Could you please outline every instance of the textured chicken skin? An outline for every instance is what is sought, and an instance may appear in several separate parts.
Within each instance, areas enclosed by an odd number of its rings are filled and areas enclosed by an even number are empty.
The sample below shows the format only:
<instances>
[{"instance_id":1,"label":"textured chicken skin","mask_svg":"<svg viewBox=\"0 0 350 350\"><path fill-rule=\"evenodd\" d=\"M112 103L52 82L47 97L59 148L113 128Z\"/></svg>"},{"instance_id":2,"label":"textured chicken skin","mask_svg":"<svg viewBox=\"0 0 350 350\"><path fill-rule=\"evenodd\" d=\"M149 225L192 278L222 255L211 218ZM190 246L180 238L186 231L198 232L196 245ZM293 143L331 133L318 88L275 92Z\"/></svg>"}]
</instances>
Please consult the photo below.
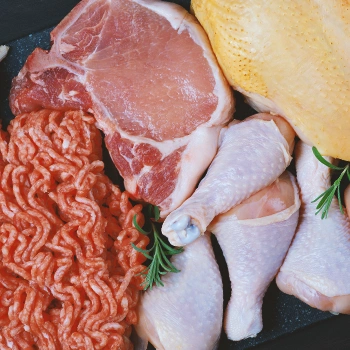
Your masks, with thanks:
<instances>
[{"instance_id":1,"label":"textured chicken skin","mask_svg":"<svg viewBox=\"0 0 350 350\"><path fill-rule=\"evenodd\" d=\"M231 85L248 96L251 104L259 111L275 112L287 118L302 139L318 148L322 154L350 161L350 98L350 1L292 0L294 1L268 0L263 2L256 0L192 0L191 5L195 14L209 36L213 49L224 72Z\"/></svg>"},{"instance_id":2,"label":"textured chicken skin","mask_svg":"<svg viewBox=\"0 0 350 350\"><path fill-rule=\"evenodd\" d=\"M218 215L225 212L273 182L285 171L291 160L290 151L291 142L294 138L294 131L281 127L289 125L282 118L264 114L258 114L246 121L239 123L234 121L222 132L219 144L219 151L210 166L206 175L192 196L166 218L161 231L170 241L173 245L180 246L188 244L205 232L210 222ZM268 117L271 120L263 120ZM271 119L275 118L276 122Z\"/></svg>"},{"instance_id":3,"label":"textured chicken skin","mask_svg":"<svg viewBox=\"0 0 350 350\"><path fill-rule=\"evenodd\" d=\"M136 328L139 338L143 340L136 346L135 350L145 349L147 341L151 342L157 350L188 350L192 349L211 350L215 348L221 333L223 309L223 290L220 272L214 257L209 235L207 233L185 248L184 252L171 258L172 262L182 272L166 274L162 279L165 287L155 287L144 294L141 300L139 308L139 322Z\"/></svg>"},{"instance_id":4,"label":"textured chicken skin","mask_svg":"<svg viewBox=\"0 0 350 350\"><path fill-rule=\"evenodd\" d=\"M322 220L320 215L315 215L317 203L311 202L330 186L330 169L319 162L313 154L311 147L300 141L295 152L298 183L300 188L302 204L300 212L300 221L295 238L278 275L276 280L279 287L285 293L294 295L311 306L324 311L331 311L337 313L350 313L350 221L348 217L340 212L339 206L336 198L333 199L327 218Z\"/></svg>"},{"instance_id":5,"label":"textured chicken skin","mask_svg":"<svg viewBox=\"0 0 350 350\"><path fill-rule=\"evenodd\" d=\"M224 254L228 268L232 287L231 297L225 314L224 327L229 339L237 341L249 337L253 337L262 330L262 316L261 311L263 298L267 288L279 269L290 245L297 225L300 203L298 189L294 177L286 171L271 185L260 191L226 213L215 218L208 229L215 234Z\"/></svg>"}]
</instances>

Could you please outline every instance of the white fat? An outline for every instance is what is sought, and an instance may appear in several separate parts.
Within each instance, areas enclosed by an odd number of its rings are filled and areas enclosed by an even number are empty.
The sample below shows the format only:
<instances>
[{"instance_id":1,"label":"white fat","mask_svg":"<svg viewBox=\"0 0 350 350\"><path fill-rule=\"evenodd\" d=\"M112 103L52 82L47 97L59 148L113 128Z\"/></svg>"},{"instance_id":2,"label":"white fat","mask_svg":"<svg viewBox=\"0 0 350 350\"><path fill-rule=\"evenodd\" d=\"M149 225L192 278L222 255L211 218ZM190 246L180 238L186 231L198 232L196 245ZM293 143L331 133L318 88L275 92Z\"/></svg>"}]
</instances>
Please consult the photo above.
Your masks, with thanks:
<instances>
[{"instance_id":1,"label":"white fat","mask_svg":"<svg viewBox=\"0 0 350 350\"><path fill-rule=\"evenodd\" d=\"M187 14L186 10L177 4L171 3L155 0L133 0L134 2L139 4L151 10L161 16L167 19L173 28L173 29L177 30L179 29L184 18Z\"/></svg>"},{"instance_id":2,"label":"white fat","mask_svg":"<svg viewBox=\"0 0 350 350\"><path fill-rule=\"evenodd\" d=\"M30 74L30 78L33 82L34 83L44 88L46 87L46 82L39 78L42 76L42 72L37 72L39 73L32 73Z\"/></svg>"},{"instance_id":3,"label":"white fat","mask_svg":"<svg viewBox=\"0 0 350 350\"><path fill-rule=\"evenodd\" d=\"M161 211L161 216L164 217L181 205L184 200L191 196L200 178L211 162L217 152L219 135L222 128L223 127L219 126L208 128L200 125L191 135L191 138L182 156L181 163L181 169L178 176L176 186L170 197L169 197L164 201L170 201L171 204L166 211ZM196 167L192 165L196 163Z\"/></svg>"},{"instance_id":4,"label":"white fat","mask_svg":"<svg viewBox=\"0 0 350 350\"><path fill-rule=\"evenodd\" d=\"M150 9L156 13L166 18L175 30L178 30L179 35L186 30L195 43L203 49L203 54L212 70L215 80L214 94L218 97L218 105L210 119L206 124L208 126L219 125L227 122L233 117L234 107L231 88L229 86L222 72L212 51L208 38L203 29L196 19L184 9L180 6L175 4L153 0L133 0L133 1Z\"/></svg>"},{"instance_id":5,"label":"white fat","mask_svg":"<svg viewBox=\"0 0 350 350\"><path fill-rule=\"evenodd\" d=\"M192 40L203 49L203 54L212 70L215 81L215 85L213 93L218 97L218 105L208 122L202 125L210 126L221 125L228 122L233 118L234 104L233 93L224 76L221 70L214 54L211 48L208 38L200 24L197 21L192 15L188 14L182 25L187 29Z\"/></svg>"},{"instance_id":6,"label":"white fat","mask_svg":"<svg viewBox=\"0 0 350 350\"><path fill-rule=\"evenodd\" d=\"M124 185L126 189L129 193L131 193L135 194L136 192L137 186L137 182L139 177L137 176L133 176L124 179Z\"/></svg>"},{"instance_id":7,"label":"white fat","mask_svg":"<svg viewBox=\"0 0 350 350\"><path fill-rule=\"evenodd\" d=\"M142 176L150 171L151 171L152 167L153 166L147 166L147 165L143 167L140 172L137 176L138 178L142 177Z\"/></svg>"},{"instance_id":8,"label":"white fat","mask_svg":"<svg viewBox=\"0 0 350 350\"><path fill-rule=\"evenodd\" d=\"M93 284L91 285L90 285L92 289L93 289L96 294L101 294L102 292L101 287L100 289L97 285Z\"/></svg>"},{"instance_id":9,"label":"white fat","mask_svg":"<svg viewBox=\"0 0 350 350\"><path fill-rule=\"evenodd\" d=\"M60 100L65 101L70 100L69 95L66 95L64 91L62 90L58 96L58 97Z\"/></svg>"},{"instance_id":10,"label":"white fat","mask_svg":"<svg viewBox=\"0 0 350 350\"><path fill-rule=\"evenodd\" d=\"M61 54L65 54L70 52L76 49L76 45L75 47L74 45L63 42L61 42L60 48L60 52Z\"/></svg>"},{"instance_id":11,"label":"white fat","mask_svg":"<svg viewBox=\"0 0 350 350\"><path fill-rule=\"evenodd\" d=\"M118 323L107 323L102 326L101 327L101 331L109 331L113 330L119 332L124 331L124 328Z\"/></svg>"},{"instance_id":12,"label":"white fat","mask_svg":"<svg viewBox=\"0 0 350 350\"><path fill-rule=\"evenodd\" d=\"M70 143L71 142L67 139L64 139L63 144L62 142L62 147L63 149L67 149L69 147Z\"/></svg>"},{"instance_id":13,"label":"white fat","mask_svg":"<svg viewBox=\"0 0 350 350\"><path fill-rule=\"evenodd\" d=\"M103 120L98 120L97 124L99 129L103 131L107 134L111 135L115 132L118 132L121 136L121 137L129 140L136 145L140 143L146 143L160 150L162 154L162 160L179 148L187 145L191 139L193 133L184 137L176 138L170 140L158 141L153 140L147 137L139 136L132 135L127 132L123 130L118 126L114 117L110 113L108 109L92 94L91 97L93 101L95 108L94 114L96 114L96 110L98 109L97 113L102 116L103 116Z\"/></svg>"}]
</instances>

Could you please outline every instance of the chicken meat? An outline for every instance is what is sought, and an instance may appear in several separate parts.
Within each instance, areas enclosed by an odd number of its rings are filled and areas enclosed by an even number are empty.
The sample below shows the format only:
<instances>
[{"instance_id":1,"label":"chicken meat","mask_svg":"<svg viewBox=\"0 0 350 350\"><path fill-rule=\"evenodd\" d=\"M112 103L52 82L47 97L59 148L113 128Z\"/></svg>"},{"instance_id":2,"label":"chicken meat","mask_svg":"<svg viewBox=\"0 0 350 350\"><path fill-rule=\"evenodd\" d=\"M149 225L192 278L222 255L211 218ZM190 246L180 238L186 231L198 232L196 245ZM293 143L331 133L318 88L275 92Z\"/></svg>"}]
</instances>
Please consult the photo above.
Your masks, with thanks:
<instances>
[{"instance_id":1,"label":"chicken meat","mask_svg":"<svg viewBox=\"0 0 350 350\"><path fill-rule=\"evenodd\" d=\"M227 78L232 86L247 96L250 102L258 111L273 112L283 116L293 125L298 134L304 141L317 147L323 154L350 161L350 98L350 12L350 1L295 0L291 1L275 0L266 0L262 2L258 0L191 0L191 6L196 16L206 31L219 62Z\"/></svg>"},{"instance_id":2,"label":"chicken meat","mask_svg":"<svg viewBox=\"0 0 350 350\"><path fill-rule=\"evenodd\" d=\"M321 220L321 215L315 215L317 203L313 202L320 194L330 187L331 183L330 176L330 169L318 161L314 155L310 146L300 141L296 148L296 167L302 202L300 213L300 222L292 245L277 277L278 287L285 293L294 295L306 303L321 310L337 313L350 313L350 221L347 215L341 214L337 198L333 199L326 219Z\"/></svg>"},{"instance_id":3,"label":"chicken meat","mask_svg":"<svg viewBox=\"0 0 350 350\"><path fill-rule=\"evenodd\" d=\"M205 176L192 196L166 218L162 228L162 233L167 237L172 245L181 246L188 244L204 233L212 220L218 215L225 212L273 182L285 171L291 160L291 151L295 134L290 126L280 117L267 114L259 114L240 123L233 121L221 135L219 149Z\"/></svg>"},{"instance_id":4,"label":"chicken meat","mask_svg":"<svg viewBox=\"0 0 350 350\"><path fill-rule=\"evenodd\" d=\"M221 333L223 309L223 290L220 272L213 253L209 234L206 234L186 247L183 253L173 256L172 263L182 272L167 274L162 278L165 287L156 287L146 292L142 297L139 308L139 322L136 327L138 338L136 350L146 349L148 341L152 343L157 350L187 350L192 349L211 350L216 348Z\"/></svg>"},{"instance_id":5,"label":"chicken meat","mask_svg":"<svg viewBox=\"0 0 350 350\"><path fill-rule=\"evenodd\" d=\"M277 273L283 261L292 240L298 221L300 203L298 190L295 179L289 172L284 172L275 182L227 212L216 217L208 229L215 234L224 254L228 269L232 288L231 297L226 310L224 322L225 330L229 339L237 341L249 337L255 337L262 329L262 304L264 295L270 283Z\"/></svg>"}]
</instances>

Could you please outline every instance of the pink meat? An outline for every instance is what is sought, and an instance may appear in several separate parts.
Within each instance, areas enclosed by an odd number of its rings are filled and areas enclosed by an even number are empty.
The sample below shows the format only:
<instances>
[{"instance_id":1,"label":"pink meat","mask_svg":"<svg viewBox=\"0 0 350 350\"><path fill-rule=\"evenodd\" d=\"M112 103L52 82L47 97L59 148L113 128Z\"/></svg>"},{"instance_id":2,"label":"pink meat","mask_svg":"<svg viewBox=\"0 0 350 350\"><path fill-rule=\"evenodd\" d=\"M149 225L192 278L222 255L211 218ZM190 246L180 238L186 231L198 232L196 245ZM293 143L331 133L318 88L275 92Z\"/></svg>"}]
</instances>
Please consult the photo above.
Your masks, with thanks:
<instances>
[{"instance_id":1,"label":"pink meat","mask_svg":"<svg viewBox=\"0 0 350 350\"><path fill-rule=\"evenodd\" d=\"M15 115L43 108L63 110L80 109L93 113L99 126L106 136L105 141L114 162L125 181L126 189L136 197L160 206L164 215L179 206L192 192L198 180L215 155L220 129L231 118L233 103L231 92L216 62L205 34L194 18L178 5L158 1L144 0L82 0L71 12L51 33L52 47L49 52L37 49L30 55L25 65L13 83L10 98L11 109Z\"/></svg>"}]
</instances>

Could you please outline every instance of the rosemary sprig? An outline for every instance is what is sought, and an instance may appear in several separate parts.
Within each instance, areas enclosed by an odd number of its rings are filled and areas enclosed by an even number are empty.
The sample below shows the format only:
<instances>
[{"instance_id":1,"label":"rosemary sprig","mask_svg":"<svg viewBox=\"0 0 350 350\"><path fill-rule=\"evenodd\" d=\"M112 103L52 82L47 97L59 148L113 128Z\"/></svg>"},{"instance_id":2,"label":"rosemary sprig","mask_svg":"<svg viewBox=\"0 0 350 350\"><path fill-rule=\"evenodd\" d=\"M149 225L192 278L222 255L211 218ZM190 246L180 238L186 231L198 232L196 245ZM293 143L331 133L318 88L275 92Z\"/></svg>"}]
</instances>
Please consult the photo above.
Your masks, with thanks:
<instances>
[{"instance_id":1,"label":"rosemary sprig","mask_svg":"<svg viewBox=\"0 0 350 350\"><path fill-rule=\"evenodd\" d=\"M149 216L155 215L153 220L151 217L151 223L152 231L150 232L145 231L136 223L136 214L133 219L133 223L135 227L140 233L148 235L152 232L153 234L153 246L149 249L142 249L131 243L132 247L139 252L143 254L146 258L150 260L150 264L142 271L138 274L146 277L142 285L145 291L149 288L152 289L153 285L160 286L164 286L161 276L169 272L177 273L181 272L170 262L169 257L183 252L183 248L175 248L164 242L158 232L155 224L159 219L159 208L156 206L149 206Z\"/></svg>"},{"instance_id":2,"label":"rosemary sprig","mask_svg":"<svg viewBox=\"0 0 350 350\"><path fill-rule=\"evenodd\" d=\"M349 163L343 167L339 167L334 165L330 163L324 158L322 156L319 152L316 147L312 147L312 150L316 158L323 164L332 169L337 171L341 171L340 175L329 188L311 202L313 203L319 201L317 206L315 216L321 212L322 212L321 217L322 219L327 218L328 212L335 194L337 195L340 210L344 215L344 212L341 200L341 195L340 188L341 182L345 174L350 182L350 172Z\"/></svg>"}]
</instances>

